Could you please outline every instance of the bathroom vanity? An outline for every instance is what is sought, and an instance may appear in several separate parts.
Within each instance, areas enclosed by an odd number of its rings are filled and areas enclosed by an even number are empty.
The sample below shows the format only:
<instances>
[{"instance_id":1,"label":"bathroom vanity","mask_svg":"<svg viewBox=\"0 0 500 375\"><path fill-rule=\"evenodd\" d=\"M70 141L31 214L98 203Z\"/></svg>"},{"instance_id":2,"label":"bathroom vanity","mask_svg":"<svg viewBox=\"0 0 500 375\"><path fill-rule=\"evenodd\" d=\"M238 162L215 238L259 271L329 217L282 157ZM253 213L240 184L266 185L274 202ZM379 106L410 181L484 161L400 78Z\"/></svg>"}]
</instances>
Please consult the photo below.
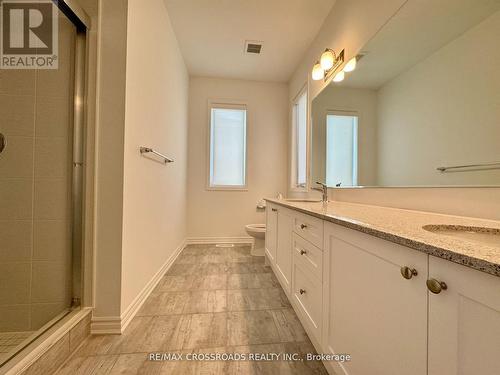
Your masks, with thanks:
<instances>
[{"instance_id":1,"label":"bathroom vanity","mask_svg":"<svg viewBox=\"0 0 500 375\"><path fill-rule=\"evenodd\" d=\"M345 362L323 361L330 373L353 375L374 374L436 375L469 374L493 375L500 373L500 222L340 202L306 202L268 199L267 207L266 257L318 352L328 354L349 354L352 360Z\"/></svg>"}]
</instances>

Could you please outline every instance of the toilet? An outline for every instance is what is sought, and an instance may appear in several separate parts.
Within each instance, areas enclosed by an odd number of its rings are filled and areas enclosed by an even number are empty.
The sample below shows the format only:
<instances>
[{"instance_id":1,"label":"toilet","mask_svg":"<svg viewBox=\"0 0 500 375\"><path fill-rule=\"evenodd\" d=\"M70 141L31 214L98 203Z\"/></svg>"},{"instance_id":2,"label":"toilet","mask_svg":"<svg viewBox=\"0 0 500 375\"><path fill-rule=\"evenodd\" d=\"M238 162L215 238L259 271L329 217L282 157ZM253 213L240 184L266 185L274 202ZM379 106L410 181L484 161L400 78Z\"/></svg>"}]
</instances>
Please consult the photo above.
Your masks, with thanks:
<instances>
[{"instance_id":1,"label":"toilet","mask_svg":"<svg viewBox=\"0 0 500 375\"><path fill-rule=\"evenodd\" d=\"M254 241L251 250L251 255L256 256L264 256L265 254L264 252L265 242L266 224L250 224L245 226L246 231L250 236L254 238Z\"/></svg>"}]
</instances>

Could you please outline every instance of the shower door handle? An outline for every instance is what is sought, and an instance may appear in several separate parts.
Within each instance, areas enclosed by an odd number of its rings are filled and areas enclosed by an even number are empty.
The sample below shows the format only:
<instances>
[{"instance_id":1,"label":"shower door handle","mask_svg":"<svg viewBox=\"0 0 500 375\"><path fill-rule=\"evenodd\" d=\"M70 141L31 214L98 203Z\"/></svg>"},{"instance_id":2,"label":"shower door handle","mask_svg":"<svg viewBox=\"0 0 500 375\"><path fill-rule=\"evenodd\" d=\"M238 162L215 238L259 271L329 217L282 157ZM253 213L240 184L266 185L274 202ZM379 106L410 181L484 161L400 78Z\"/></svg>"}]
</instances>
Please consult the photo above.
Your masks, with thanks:
<instances>
[{"instance_id":1,"label":"shower door handle","mask_svg":"<svg viewBox=\"0 0 500 375\"><path fill-rule=\"evenodd\" d=\"M5 148L6 144L5 136L1 133L0 134L0 154L2 153Z\"/></svg>"}]
</instances>

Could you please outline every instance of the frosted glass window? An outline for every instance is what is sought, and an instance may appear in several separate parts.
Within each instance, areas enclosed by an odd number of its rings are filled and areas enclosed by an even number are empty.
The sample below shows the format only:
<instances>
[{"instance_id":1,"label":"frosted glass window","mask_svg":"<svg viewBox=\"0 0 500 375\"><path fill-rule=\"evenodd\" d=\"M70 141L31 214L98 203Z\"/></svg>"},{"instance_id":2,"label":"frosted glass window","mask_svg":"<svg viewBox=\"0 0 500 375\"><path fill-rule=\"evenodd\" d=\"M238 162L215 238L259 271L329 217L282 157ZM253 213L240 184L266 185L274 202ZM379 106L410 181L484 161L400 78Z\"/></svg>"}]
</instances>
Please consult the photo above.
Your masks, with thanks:
<instances>
[{"instance_id":1,"label":"frosted glass window","mask_svg":"<svg viewBox=\"0 0 500 375\"><path fill-rule=\"evenodd\" d=\"M212 108L211 111L210 136L210 187L245 187L246 183L245 179L246 173L246 109Z\"/></svg>"},{"instance_id":2,"label":"frosted glass window","mask_svg":"<svg viewBox=\"0 0 500 375\"><path fill-rule=\"evenodd\" d=\"M298 99L294 105L294 137L295 141L294 150L295 154L294 158L295 160L295 187L302 188L306 186L307 160L307 94L303 93Z\"/></svg>"},{"instance_id":3,"label":"frosted glass window","mask_svg":"<svg viewBox=\"0 0 500 375\"><path fill-rule=\"evenodd\" d=\"M358 152L357 148L358 128L358 117L346 115L328 114L326 123L327 129L326 177L326 182L328 186L357 186Z\"/></svg>"}]
</instances>

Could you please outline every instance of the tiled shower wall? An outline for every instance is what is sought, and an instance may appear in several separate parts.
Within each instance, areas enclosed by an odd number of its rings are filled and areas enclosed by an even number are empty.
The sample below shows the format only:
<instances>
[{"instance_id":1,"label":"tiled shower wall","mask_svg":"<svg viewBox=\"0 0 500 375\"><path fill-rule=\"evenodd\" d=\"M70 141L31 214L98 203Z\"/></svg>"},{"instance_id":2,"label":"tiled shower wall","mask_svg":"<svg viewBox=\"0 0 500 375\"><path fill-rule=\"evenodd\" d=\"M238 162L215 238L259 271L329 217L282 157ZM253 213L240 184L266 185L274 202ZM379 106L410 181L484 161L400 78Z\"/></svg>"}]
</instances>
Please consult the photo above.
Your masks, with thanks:
<instances>
[{"instance_id":1,"label":"tiled shower wall","mask_svg":"<svg viewBox=\"0 0 500 375\"><path fill-rule=\"evenodd\" d=\"M59 22L59 70L0 70L0 132L4 134L8 145L0 156L0 332L30 331L38 329L68 307L71 296L71 199L73 75L74 43L75 33L74 26L61 16Z\"/></svg>"}]
</instances>

